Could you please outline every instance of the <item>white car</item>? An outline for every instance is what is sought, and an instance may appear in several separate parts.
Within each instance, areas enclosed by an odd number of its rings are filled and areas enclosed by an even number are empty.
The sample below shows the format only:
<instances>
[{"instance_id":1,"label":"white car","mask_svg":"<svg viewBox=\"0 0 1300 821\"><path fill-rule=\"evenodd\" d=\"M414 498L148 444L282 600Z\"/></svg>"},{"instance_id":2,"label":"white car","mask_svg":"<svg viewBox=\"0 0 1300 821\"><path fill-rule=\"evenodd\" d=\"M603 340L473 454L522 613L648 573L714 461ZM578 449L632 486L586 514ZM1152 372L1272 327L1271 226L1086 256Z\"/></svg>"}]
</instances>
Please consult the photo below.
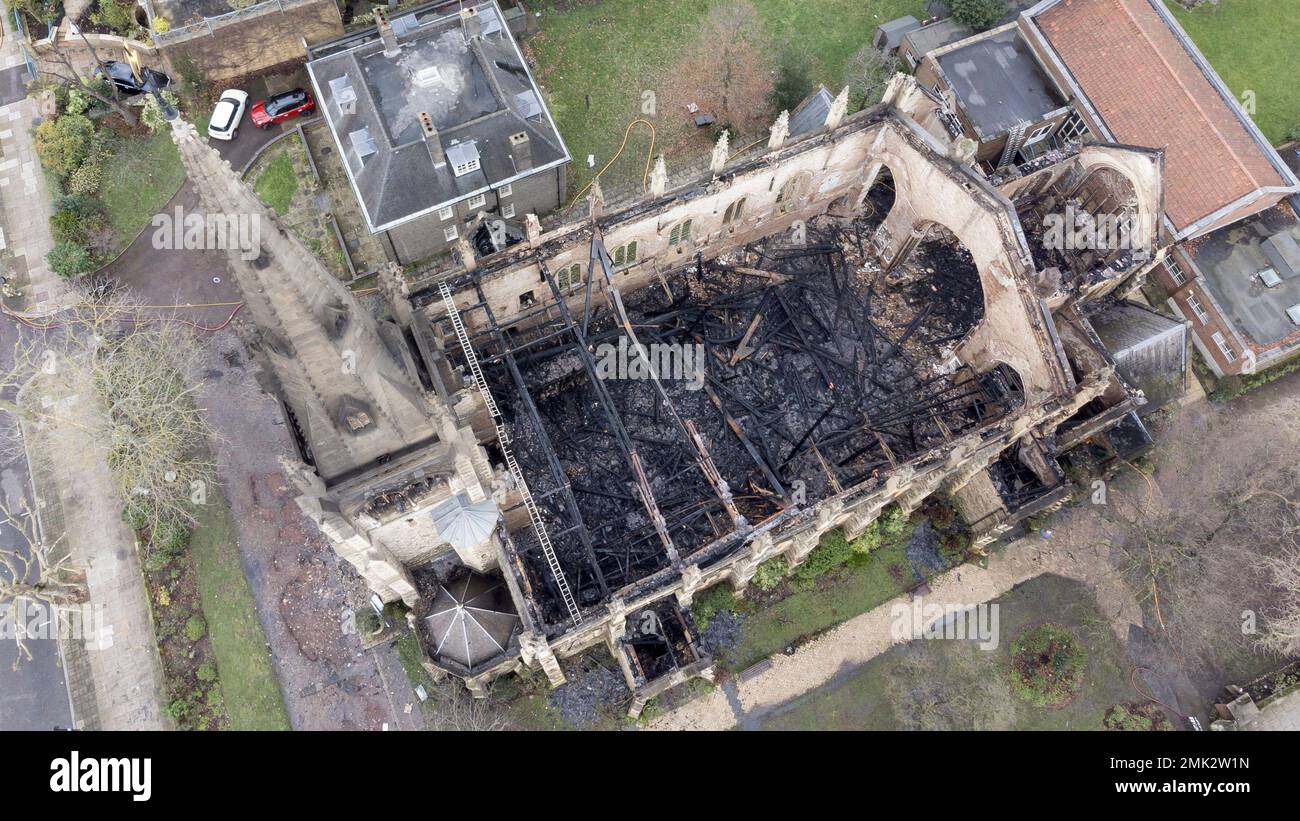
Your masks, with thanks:
<instances>
[{"instance_id":1,"label":"white car","mask_svg":"<svg viewBox=\"0 0 1300 821\"><path fill-rule=\"evenodd\" d=\"M229 89L222 92L219 99L214 108L208 127L208 134L211 138L228 141L236 138L238 134L238 127L247 106L249 95L245 92L234 89Z\"/></svg>"}]
</instances>

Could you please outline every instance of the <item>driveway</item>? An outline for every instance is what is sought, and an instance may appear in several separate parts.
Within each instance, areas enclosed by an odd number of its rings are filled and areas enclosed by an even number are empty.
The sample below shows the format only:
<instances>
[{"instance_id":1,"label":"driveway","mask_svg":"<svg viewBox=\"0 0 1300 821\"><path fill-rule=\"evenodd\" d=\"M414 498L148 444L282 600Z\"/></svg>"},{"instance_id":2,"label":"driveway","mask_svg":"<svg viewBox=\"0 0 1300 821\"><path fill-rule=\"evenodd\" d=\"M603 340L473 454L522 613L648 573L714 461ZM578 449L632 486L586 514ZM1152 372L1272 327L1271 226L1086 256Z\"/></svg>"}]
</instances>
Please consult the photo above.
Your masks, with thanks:
<instances>
[{"instance_id":1,"label":"driveway","mask_svg":"<svg viewBox=\"0 0 1300 821\"><path fill-rule=\"evenodd\" d=\"M230 141L208 140L216 148L222 157L229 161L236 172L241 171L256 155L260 148L284 132L293 129L302 118L295 119L267 129L257 128L252 122L250 113L246 110L239 126L236 138ZM293 73L276 75L260 78L250 84L239 88L249 94L248 108L274 94L299 87L310 90L311 86L305 68Z\"/></svg>"}]
</instances>

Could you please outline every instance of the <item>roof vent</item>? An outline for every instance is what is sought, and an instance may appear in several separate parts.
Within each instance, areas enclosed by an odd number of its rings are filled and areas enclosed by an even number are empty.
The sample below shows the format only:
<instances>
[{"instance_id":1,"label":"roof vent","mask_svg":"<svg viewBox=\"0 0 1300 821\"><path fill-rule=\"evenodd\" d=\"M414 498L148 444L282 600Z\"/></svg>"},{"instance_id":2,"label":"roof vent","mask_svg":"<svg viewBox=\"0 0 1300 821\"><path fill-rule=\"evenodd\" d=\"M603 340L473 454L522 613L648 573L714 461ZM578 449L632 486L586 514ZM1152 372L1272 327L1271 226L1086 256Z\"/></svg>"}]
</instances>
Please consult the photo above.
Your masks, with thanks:
<instances>
[{"instance_id":1,"label":"roof vent","mask_svg":"<svg viewBox=\"0 0 1300 821\"><path fill-rule=\"evenodd\" d=\"M1262 270L1258 273L1259 278L1264 285L1269 288L1275 287L1282 283L1281 279L1273 268L1269 267Z\"/></svg>"},{"instance_id":2,"label":"roof vent","mask_svg":"<svg viewBox=\"0 0 1300 821\"><path fill-rule=\"evenodd\" d=\"M339 117L355 114L357 97L349 77L344 76L330 80L329 85L331 96L336 106Z\"/></svg>"},{"instance_id":3,"label":"roof vent","mask_svg":"<svg viewBox=\"0 0 1300 821\"><path fill-rule=\"evenodd\" d=\"M376 153L376 147L375 142L367 127L358 130L350 132L349 137L350 143L358 158L363 160L367 157Z\"/></svg>"},{"instance_id":4,"label":"roof vent","mask_svg":"<svg viewBox=\"0 0 1300 821\"><path fill-rule=\"evenodd\" d=\"M1289 319L1296 325L1300 325L1300 304L1296 304L1286 309L1286 313Z\"/></svg>"},{"instance_id":5,"label":"roof vent","mask_svg":"<svg viewBox=\"0 0 1300 821\"><path fill-rule=\"evenodd\" d=\"M515 95L515 106L520 116L526 118L540 117L541 113L541 106L537 95L533 90L528 90Z\"/></svg>"},{"instance_id":6,"label":"roof vent","mask_svg":"<svg viewBox=\"0 0 1300 821\"><path fill-rule=\"evenodd\" d=\"M415 72L413 80L416 85L426 88L440 84L442 80L438 67L434 66L428 66L419 69Z\"/></svg>"}]
</instances>

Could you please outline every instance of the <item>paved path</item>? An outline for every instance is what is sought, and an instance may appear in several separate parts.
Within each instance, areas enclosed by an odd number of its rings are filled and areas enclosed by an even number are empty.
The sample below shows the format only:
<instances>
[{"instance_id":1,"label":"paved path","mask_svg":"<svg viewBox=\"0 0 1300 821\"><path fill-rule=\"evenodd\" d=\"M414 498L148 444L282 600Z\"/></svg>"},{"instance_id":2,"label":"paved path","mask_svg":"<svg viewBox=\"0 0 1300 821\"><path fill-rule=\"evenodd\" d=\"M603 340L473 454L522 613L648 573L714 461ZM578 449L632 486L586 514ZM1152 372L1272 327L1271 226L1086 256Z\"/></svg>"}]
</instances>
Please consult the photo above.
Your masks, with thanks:
<instances>
[{"instance_id":1,"label":"paved path","mask_svg":"<svg viewBox=\"0 0 1300 821\"><path fill-rule=\"evenodd\" d=\"M799 648L793 656L774 655L771 668L747 681L738 681L732 694L722 687L650 723L651 730L717 730L756 726L757 719L791 699L831 681L842 670L857 667L889 649L895 642L891 637L895 605L911 605L905 594L846 622ZM1103 549L1088 545L1081 537L1091 529L1071 526L1072 521L1092 515L1088 508L1070 508L1054 524L1054 537L1050 542L1037 536L1018 540L990 558L987 569L972 565L959 566L930 580L931 593L924 597L925 604L970 606L999 597L1021 583L1047 572L1079 580L1096 595L1100 610L1110 616L1112 628L1120 642L1127 640L1131 626L1142 624L1141 608L1108 562ZM1077 542L1071 536L1075 529L1081 534Z\"/></svg>"},{"instance_id":2,"label":"paved path","mask_svg":"<svg viewBox=\"0 0 1300 821\"><path fill-rule=\"evenodd\" d=\"M56 274L49 270L46 255L54 245L49 225L50 198L34 147L32 133L39 115L35 99L17 96L26 77L25 62L17 37L10 31L12 24L6 17L4 38L0 45L0 205L0 255L6 256L14 279L24 298L18 306L30 314L46 315L77 299L75 292Z\"/></svg>"}]
</instances>

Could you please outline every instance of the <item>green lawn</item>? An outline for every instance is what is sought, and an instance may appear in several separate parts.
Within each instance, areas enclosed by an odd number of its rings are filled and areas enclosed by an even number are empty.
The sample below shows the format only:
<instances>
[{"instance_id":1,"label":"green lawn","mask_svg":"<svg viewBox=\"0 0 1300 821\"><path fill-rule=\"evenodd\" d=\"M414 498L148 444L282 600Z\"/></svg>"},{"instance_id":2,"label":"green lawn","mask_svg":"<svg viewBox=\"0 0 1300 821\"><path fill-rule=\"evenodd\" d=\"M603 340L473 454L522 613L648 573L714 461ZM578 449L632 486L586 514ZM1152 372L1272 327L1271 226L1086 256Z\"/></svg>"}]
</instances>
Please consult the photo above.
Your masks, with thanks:
<instances>
[{"instance_id":1,"label":"green lawn","mask_svg":"<svg viewBox=\"0 0 1300 821\"><path fill-rule=\"evenodd\" d=\"M1091 593L1078 582L1055 576L1038 576L998 599L998 647L982 651L973 640L918 640L892 649L838 679L779 708L763 720L764 729L958 729L1099 730L1108 709L1117 704L1145 702L1130 686L1131 666ZM1011 693L1009 673L1011 643L1024 628L1049 620L1068 629L1088 650L1088 665L1077 697L1057 708L1033 706Z\"/></svg>"},{"instance_id":2,"label":"green lawn","mask_svg":"<svg viewBox=\"0 0 1300 821\"><path fill-rule=\"evenodd\" d=\"M1300 0L1225 0L1216 5L1208 4L1194 10L1187 10L1173 2L1165 2L1238 99L1246 101L1246 91L1253 91L1255 100L1254 119L1269 140L1276 144L1284 142L1290 128L1300 125L1300 95L1294 87L1300 38Z\"/></svg>"},{"instance_id":3,"label":"green lawn","mask_svg":"<svg viewBox=\"0 0 1300 821\"><path fill-rule=\"evenodd\" d=\"M710 8L724 0L657 0L652 9L640 0L613 0L576 4L569 0L543 0L534 4L542 13L539 33L527 43L539 63L538 78L574 160L571 182L575 193L617 152L628 123L642 115L642 91L655 90L658 95L673 81L672 69L682 51L695 45L691 37ZM815 64L814 80L839 91L846 59L872 38L876 25L906 14L921 15L924 3L918 0L752 0L775 49L788 37L792 47L806 50ZM660 110L650 118L660 134L655 153L668 144L668 161L695 156L708 146L690 138L685 112ZM635 128L622 155L602 180L611 183L641 178L650 138L645 128ZM587 154L595 154L596 169L586 166ZM672 150L684 133L689 141Z\"/></svg>"},{"instance_id":4,"label":"green lawn","mask_svg":"<svg viewBox=\"0 0 1300 821\"><path fill-rule=\"evenodd\" d=\"M203 607L231 729L236 730L287 730L291 728L256 607L242 567L235 528L226 499L218 492L210 492L206 505L202 507L191 545Z\"/></svg>"},{"instance_id":5,"label":"green lawn","mask_svg":"<svg viewBox=\"0 0 1300 821\"><path fill-rule=\"evenodd\" d=\"M286 146L274 150L279 151L257 176L254 185L254 190L278 215L282 216L287 213L292 203L293 197L298 188L299 182L294 170L293 161Z\"/></svg>"},{"instance_id":6,"label":"green lawn","mask_svg":"<svg viewBox=\"0 0 1300 821\"><path fill-rule=\"evenodd\" d=\"M169 131L163 131L145 137L114 136L111 146L111 153L104 165L103 179L99 195L111 224L123 247L134 240L184 183L185 173Z\"/></svg>"},{"instance_id":7,"label":"green lawn","mask_svg":"<svg viewBox=\"0 0 1300 821\"><path fill-rule=\"evenodd\" d=\"M745 615L742 639L725 660L726 665L735 670L741 670L783 649L789 645L870 610L905 592L917 584L905 552L906 537L891 544L885 544L866 557L854 558L844 567L834 571L771 605L742 604L741 611Z\"/></svg>"}]
</instances>

